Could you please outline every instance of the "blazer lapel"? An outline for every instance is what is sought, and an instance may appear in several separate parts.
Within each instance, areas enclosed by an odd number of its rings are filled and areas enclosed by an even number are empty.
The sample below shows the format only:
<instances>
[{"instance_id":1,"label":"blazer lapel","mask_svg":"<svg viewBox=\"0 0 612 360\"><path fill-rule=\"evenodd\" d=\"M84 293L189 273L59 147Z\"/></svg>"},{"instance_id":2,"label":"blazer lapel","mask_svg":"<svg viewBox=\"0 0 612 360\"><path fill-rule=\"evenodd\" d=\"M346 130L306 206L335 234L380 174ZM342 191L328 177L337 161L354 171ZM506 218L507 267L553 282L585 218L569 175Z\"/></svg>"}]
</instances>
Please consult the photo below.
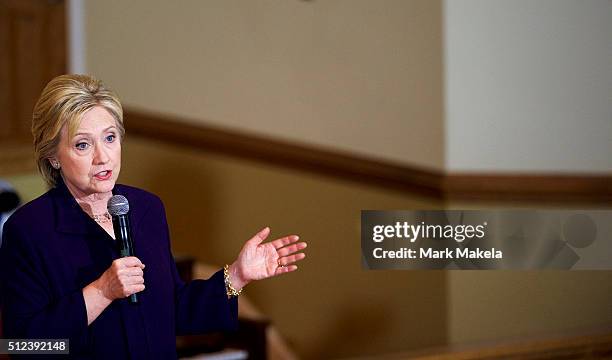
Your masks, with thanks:
<instances>
[{"instance_id":1,"label":"blazer lapel","mask_svg":"<svg viewBox=\"0 0 612 360\"><path fill-rule=\"evenodd\" d=\"M60 179L55 188L51 190L50 194L54 202L56 218L56 230L60 232L76 234L89 234L93 231L99 230L106 235L106 232L87 215L78 204L68 189L64 182ZM113 194L117 194L118 187L113 188ZM111 240L113 239L109 236Z\"/></svg>"},{"instance_id":2,"label":"blazer lapel","mask_svg":"<svg viewBox=\"0 0 612 360\"><path fill-rule=\"evenodd\" d=\"M56 230L60 232L78 234L85 234L91 232L89 221L91 220L78 204L62 180L57 183L56 187L51 190L50 194L54 202L56 219Z\"/></svg>"}]
</instances>

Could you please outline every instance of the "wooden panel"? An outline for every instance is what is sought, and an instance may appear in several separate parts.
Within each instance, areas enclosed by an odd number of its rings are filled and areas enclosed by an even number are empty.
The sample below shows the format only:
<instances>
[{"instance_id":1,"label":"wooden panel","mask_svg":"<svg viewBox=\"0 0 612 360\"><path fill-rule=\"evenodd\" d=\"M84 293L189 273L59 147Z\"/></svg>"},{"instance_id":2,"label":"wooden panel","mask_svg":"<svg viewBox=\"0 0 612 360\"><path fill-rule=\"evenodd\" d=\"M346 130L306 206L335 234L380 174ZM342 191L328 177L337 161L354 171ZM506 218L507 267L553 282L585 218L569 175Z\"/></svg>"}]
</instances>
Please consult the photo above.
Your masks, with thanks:
<instances>
[{"instance_id":1,"label":"wooden panel","mask_svg":"<svg viewBox=\"0 0 612 360\"><path fill-rule=\"evenodd\" d=\"M44 44L46 57L45 60L47 67L46 79L45 84L54 77L67 72L67 54L68 56L67 41L66 10L64 1L54 1L55 5L47 7L45 33L45 40Z\"/></svg>"},{"instance_id":2,"label":"wooden panel","mask_svg":"<svg viewBox=\"0 0 612 360\"><path fill-rule=\"evenodd\" d=\"M46 83L54 77L66 72L66 31L65 6L64 1L52 0L0 0L0 174L19 173L36 169L32 154L31 118L34 105Z\"/></svg>"},{"instance_id":3,"label":"wooden panel","mask_svg":"<svg viewBox=\"0 0 612 360\"><path fill-rule=\"evenodd\" d=\"M13 9L12 28L14 38L13 47L14 74L16 78L14 82L15 98L14 96L15 114L13 121L13 130L20 136L27 135L28 124L37 96L42 89L47 64L41 63L41 59L45 59L43 44L44 28L44 9L40 6L33 6L29 8Z\"/></svg>"},{"instance_id":4,"label":"wooden panel","mask_svg":"<svg viewBox=\"0 0 612 360\"><path fill-rule=\"evenodd\" d=\"M13 115L11 86L12 86L10 49L11 49L10 25L11 25L9 8L4 3L0 3L0 142L8 137L12 130L12 123Z\"/></svg>"},{"instance_id":5,"label":"wooden panel","mask_svg":"<svg viewBox=\"0 0 612 360\"><path fill-rule=\"evenodd\" d=\"M42 89L50 79L66 71L65 8L63 1L34 0L6 1L0 1L0 28L2 32L0 39L0 76L3 81L0 87L0 102L5 110L0 118L0 138L4 143L31 142L30 128L33 107Z\"/></svg>"}]
</instances>

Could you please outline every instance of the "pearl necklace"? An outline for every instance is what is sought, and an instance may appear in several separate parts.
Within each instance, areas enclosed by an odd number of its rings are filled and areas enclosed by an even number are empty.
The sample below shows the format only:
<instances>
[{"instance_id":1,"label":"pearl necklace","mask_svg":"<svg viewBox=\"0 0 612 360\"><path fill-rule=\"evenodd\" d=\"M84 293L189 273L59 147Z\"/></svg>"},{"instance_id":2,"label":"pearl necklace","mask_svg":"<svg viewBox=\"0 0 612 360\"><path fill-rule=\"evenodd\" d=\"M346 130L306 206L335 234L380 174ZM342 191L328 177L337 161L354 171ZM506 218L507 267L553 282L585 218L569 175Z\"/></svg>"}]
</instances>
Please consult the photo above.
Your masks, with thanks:
<instances>
[{"instance_id":1,"label":"pearl necklace","mask_svg":"<svg viewBox=\"0 0 612 360\"><path fill-rule=\"evenodd\" d=\"M89 216L95 221L99 223L106 223L111 221L112 219L111 215L108 212L101 214L93 214Z\"/></svg>"}]
</instances>

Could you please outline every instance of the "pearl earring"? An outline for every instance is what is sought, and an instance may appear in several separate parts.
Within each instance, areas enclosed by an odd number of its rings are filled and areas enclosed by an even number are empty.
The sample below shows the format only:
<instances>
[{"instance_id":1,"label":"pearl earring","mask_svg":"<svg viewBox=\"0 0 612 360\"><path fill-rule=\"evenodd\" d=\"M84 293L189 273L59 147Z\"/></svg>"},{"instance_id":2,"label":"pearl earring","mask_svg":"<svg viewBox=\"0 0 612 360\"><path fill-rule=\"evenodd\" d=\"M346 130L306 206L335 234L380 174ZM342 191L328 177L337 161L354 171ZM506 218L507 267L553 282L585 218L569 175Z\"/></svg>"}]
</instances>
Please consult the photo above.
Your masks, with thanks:
<instances>
[{"instance_id":1,"label":"pearl earring","mask_svg":"<svg viewBox=\"0 0 612 360\"><path fill-rule=\"evenodd\" d=\"M60 164L57 160L53 160L51 163L53 168L58 169L60 168Z\"/></svg>"}]
</instances>

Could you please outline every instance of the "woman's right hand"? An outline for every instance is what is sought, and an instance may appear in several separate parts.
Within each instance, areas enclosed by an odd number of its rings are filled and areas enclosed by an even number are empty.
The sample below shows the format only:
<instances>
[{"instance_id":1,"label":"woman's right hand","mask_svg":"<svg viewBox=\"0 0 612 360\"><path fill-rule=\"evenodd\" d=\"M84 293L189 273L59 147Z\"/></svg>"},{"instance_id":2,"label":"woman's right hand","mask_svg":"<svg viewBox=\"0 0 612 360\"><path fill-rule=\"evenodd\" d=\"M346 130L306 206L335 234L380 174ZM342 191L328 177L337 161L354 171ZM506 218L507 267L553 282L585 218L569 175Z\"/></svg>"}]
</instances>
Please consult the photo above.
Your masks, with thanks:
<instances>
[{"instance_id":1,"label":"woman's right hand","mask_svg":"<svg viewBox=\"0 0 612 360\"><path fill-rule=\"evenodd\" d=\"M141 292L145 289L143 273L145 266L138 258L133 256L121 258L114 260L109 268L104 272L100 278L95 281L95 287L99 289L104 297L111 301L121 298L127 297L135 293Z\"/></svg>"}]
</instances>

